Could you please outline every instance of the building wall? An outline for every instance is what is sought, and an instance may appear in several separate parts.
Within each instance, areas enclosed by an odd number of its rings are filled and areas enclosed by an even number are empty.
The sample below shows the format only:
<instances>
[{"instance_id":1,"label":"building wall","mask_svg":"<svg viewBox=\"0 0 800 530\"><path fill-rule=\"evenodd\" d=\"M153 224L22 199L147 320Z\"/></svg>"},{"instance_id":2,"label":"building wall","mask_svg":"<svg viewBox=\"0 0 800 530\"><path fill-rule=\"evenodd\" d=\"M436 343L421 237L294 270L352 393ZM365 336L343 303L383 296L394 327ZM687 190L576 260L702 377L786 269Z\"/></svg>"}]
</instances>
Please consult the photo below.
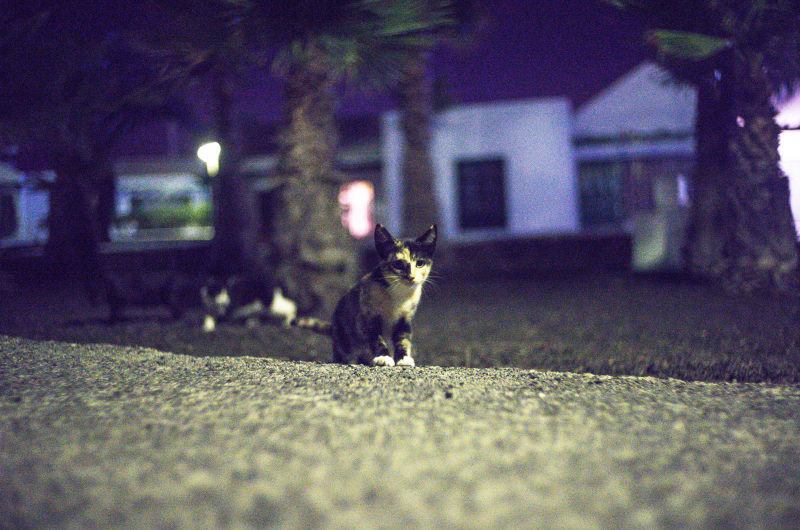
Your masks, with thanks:
<instances>
[{"instance_id":1,"label":"building wall","mask_svg":"<svg viewBox=\"0 0 800 530\"><path fill-rule=\"evenodd\" d=\"M444 111L436 117L432 133L432 153L437 193L442 213L442 235L452 241L473 241L534 235L573 233L579 231L579 214L571 133L571 110L569 102L561 97L518 102L506 102L456 107ZM460 226L457 163L471 160L502 159L505 167L505 192L506 222L504 228L481 228L465 229ZM384 181L387 204L386 221L390 229L399 231L401 224L402 185L401 170L403 142L399 127L399 115L395 112L384 114L382 135L384 164Z\"/></svg>"}]
</instances>

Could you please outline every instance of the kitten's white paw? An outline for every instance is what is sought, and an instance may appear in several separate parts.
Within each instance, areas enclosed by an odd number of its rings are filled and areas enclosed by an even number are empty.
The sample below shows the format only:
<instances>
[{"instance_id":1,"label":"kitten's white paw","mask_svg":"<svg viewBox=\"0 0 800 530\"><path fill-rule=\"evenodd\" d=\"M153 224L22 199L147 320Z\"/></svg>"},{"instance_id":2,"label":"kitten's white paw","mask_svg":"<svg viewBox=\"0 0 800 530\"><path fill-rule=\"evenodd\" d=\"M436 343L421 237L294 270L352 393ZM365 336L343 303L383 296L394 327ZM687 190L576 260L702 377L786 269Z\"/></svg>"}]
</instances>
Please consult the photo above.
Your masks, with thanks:
<instances>
[{"instance_id":1,"label":"kitten's white paw","mask_svg":"<svg viewBox=\"0 0 800 530\"><path fill-rule=\"evenodd\" d=\"M396 366L393 358L389 356L378 356L373 359L373 366Z\"/></svg>"},{"instance_id":2,"label":"kitten's white paw","mask_svg":"<svg viewBox=\"0 0 800 530\"><path fill-rule=\"evenodd\" d=\"M209 333L214 331L215 329L215 321L213 317L209 315L206 315L203 322L202 328L204 332Z\"/></svg>"},{"instance_id":3,"label":"kitten's white paw","mask_svg":"<svg viewBox=\"0 0 800 530\"><path fill-rule=\"evenodd\" d=\"M401 366L414 367L415 365L414 359L410 356L406 355L396 363L398 365L396 366Z\"/></svg>"}]
</instances>

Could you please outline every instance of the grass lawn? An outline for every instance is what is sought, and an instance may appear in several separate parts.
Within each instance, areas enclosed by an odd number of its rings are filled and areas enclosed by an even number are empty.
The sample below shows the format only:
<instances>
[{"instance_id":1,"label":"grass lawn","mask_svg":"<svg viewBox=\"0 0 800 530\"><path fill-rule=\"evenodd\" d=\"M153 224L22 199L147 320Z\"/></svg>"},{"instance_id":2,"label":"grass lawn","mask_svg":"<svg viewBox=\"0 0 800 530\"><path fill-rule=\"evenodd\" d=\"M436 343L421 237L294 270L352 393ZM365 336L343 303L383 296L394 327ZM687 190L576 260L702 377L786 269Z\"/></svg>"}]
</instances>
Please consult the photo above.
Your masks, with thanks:
<instances>
[{"instance_id":1,"label":"grass lawn","mask_svg":"<svg viewBox=\"0 0 800 530\"><path fill-rule=\"evenodd\" d=\"M622 375L646 375L705 381L800 382L800 303L798 299L759 296L733 297L693 282L641 277L623 273L549 275L520 279L440 280L428 287L414 323L416 356L419 365L487 367L495 366ZM173 352L201 356L261 356L295 360L328 361L331 349L326 339L304 331L265 325L252 329L224 323L212 335L200 331L200 310L192 310L179 320L172 320L163 308L133 308L125 311L126 319L113 325L105 322L106 306L92 306L76 285L46 284L6 285L0 297L0 333L39 339L85 342L142 345Z\"/></svg>"}]
</instances>

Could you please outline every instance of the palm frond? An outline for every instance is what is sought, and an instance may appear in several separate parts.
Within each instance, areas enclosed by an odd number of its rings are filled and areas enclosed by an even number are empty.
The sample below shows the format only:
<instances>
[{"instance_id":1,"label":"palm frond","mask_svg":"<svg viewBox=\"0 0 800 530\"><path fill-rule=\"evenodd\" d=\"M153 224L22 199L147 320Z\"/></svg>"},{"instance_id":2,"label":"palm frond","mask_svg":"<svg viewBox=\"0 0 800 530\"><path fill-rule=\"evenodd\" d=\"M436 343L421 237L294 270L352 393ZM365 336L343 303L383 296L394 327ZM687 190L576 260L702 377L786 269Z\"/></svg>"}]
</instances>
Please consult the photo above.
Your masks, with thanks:
<instances>
[{"instance_id":1,"label":"palm frond","mask_svg":"<svg viewBox=\"0 0 800 530\"><path fill-rule=\"evenodd\" d=\"M657 47L659 53L667 56L698 61L707 59L732 46L732 42L730 39L692 32L660 29L646 31L646 40Z\"/></svg>"},{"instance_id":2,"label":"palm frond","mask_svg":"<svg viewBox=\"0 0 800 530\"><path fill-rule=\"evenodd\" d=\"M301 64L308 59L307 54L312 45L315 52L324 52L331 70L331 76L336 79L357 80L373 88L385 88L392 85L399 75L404 61L417 50L428 48L434 44L437 32L453 23L452 2L447 0L356 0L348 4L348 8L336 13L337 19L321 29L317 26L301 34L282 49L273 64L273 71L284 76L293 65Z\"/></svg>"},{"instance_id":3,"label":"palm frond","mask_svg":"<svg viewBox=\"0 0 800 530\"><path fill-rule=\"evenodd\" d=\"M381 89L392 85L402 73L402 69L409 57L433 46L439 31L453 23L452 2L440 1L406 0L402 2L382 0L361 0L357 4L366 16L357 17L350 30L357 44L357 77L374 88Z\"/></svg>"}]
</instances>

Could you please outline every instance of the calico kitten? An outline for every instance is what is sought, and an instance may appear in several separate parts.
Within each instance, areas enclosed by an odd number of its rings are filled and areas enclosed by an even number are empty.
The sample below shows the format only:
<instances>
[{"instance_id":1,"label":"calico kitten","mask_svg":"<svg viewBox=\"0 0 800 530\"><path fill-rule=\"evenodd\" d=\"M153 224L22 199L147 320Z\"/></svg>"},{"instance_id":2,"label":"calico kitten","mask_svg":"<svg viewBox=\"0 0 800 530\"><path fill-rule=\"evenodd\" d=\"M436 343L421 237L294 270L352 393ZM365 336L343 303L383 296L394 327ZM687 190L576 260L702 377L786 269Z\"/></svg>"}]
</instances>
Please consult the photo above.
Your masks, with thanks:
<instances>
[{"instance_id":1,"label":"calico kitten","mask_svg":"<svg viewBox=\"0 0 800 530\"><path fill-rule=\"evenodd\" d=\"M260 321L262 317L288 325L296 316L296 306L292 300L284 297L281 289L277 286L270 288L265 282L241 276L231 276L223 282L211 280L201 287L200 293L205 312L202 328L206 332L215 331L217 320L238 321L245 321L248 326L254 326Z\"/></svg>"},{"instance_id":2,"label":"calico kitten","mask_svg":"<svg viewBox=\"0 0 800 530\"><path fill-rule=\"evenodd\" d=\"M437 237L437 230L435 224L416 240L402 241L393 238L387 230L379 224L374 231L375 244L380 260L380 264L351 288L337 304L330 323L312 318L297 319L293 322L295 326L312 330L332 337L334 362L371 364L378 366L413 366L411 321L416 311L424 284L428 278L432 265L432 259ZM390 354L389 341L392 345L394 355Z\"/></svg>"}]
</instances>

